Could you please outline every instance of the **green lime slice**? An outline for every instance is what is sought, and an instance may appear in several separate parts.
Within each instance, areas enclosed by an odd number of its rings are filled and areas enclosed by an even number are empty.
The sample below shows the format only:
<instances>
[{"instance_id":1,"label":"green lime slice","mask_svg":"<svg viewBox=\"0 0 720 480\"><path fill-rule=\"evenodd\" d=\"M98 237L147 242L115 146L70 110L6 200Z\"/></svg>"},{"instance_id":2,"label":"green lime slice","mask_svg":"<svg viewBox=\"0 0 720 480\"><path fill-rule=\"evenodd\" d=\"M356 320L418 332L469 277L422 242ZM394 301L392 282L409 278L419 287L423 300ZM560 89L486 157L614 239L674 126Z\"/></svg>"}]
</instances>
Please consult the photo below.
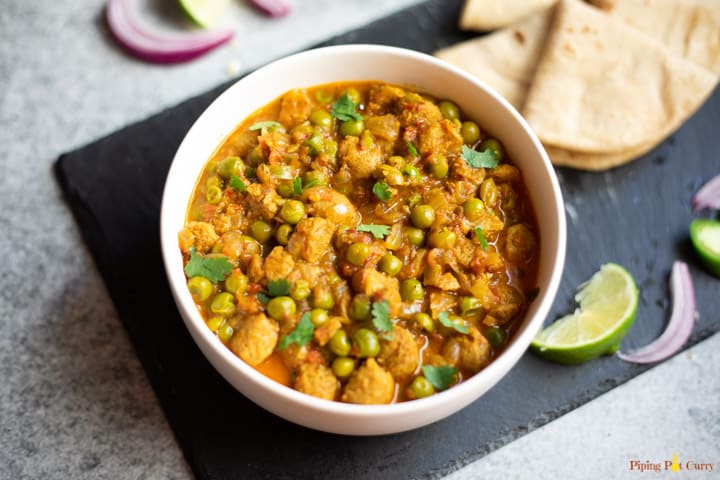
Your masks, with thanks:
<instances>
[{"instance_id":1,"label":"green lime slice","mask_svg":"<svg viewBox=\"0 0 720 480\"><path fill-rule=\"evenodd\" d=\"M690 238L697 252L701 259L705 264L715 275L720 276L720 221L707 219L695 219L690 226Z\"/></svg>"},{"instance_id":2,"label":"green lime slice","mask_svg":"<svg viewBox=\"0 0 720 480\"><path fill-rule=\"evenodd\" d=\"M631 274L622 266L612 263L604 264L586 283L582 284L575 298L579 305L575 312L559 319L538 333L530 347L543 358L565 364L580 364L604 354L610 355L617 351L620 342L632 325L635 319L639 295L637 286Z\"/></svg>"},{"instance_id":3,"label":"green lime slice","mask_svg":"<svg viewBox=\"0 0 720 480\"><path fill-rule=\"evenodd\" d=\"M230 0L179 0L179 4L190 19L203 28L210 28L215 24L224 11Z\"/></svg>"}]
</instances>

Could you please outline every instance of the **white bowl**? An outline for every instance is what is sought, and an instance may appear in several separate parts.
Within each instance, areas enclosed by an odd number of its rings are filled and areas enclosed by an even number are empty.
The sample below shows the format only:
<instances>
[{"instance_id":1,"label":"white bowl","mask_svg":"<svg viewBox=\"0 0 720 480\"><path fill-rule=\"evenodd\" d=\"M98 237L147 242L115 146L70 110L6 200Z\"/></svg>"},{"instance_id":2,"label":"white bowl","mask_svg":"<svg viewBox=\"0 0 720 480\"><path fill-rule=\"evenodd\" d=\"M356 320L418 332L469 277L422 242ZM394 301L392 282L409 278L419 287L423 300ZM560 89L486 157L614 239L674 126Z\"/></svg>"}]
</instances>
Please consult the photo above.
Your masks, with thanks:
<instances>
[{"instance_id":1,"label":"white bowl","mask_svg":"<svg viewBox=\"0 0 720 480\"><path fill-rule=\"evenodd\" d=\"M528 125L508 103L484 84L452 66L427 55L408 50L381 46L350 45L317 49L290 56L267 65L235 83L210 105L189 130L175 156L166 181L161 208L161 245L164 264L175 301L191 335L206 357L227 381L256 404L288 420L314 429L341 434L364 435L388 434L420 427L442 419L470 404L498 382L522 356L547 315L557 291L564 264L566 240L566 228L561 192L554 171L542 146ZM199 174L215 149L247 116L292 88L355 80L376 80L406 86L442 99L452 99L484 129L502 141L510 157L521 170L537 216L540 231L539 294L531 304L523 322L503 353L483 370L468 380L447 390L423 399L387 405L356 405L319 399L288 388L266 377L242 361L220 342L207 327L198 311L188 290L178 243L178 233L183 227L188 202Z\"/></svg>"}]
</instances>

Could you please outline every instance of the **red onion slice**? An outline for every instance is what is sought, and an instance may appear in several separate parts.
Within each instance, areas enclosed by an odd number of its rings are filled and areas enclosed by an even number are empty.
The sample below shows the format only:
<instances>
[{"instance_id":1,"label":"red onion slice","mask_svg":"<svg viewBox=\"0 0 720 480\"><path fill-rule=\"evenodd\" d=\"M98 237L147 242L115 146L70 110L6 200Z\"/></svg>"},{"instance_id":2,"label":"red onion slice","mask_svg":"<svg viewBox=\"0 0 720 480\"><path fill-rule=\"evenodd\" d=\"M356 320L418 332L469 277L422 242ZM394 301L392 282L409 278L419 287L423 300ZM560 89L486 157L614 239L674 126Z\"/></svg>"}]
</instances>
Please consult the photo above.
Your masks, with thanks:
<instances>
[{"instance_id":1,"label":"red onion slice","mask_svg":"<svg viewBox=\"0 0 720 480\"><path fill-rule=\"evenodd\" d=\"M720 175L717 175L703 186L694 196L692 202L693 210L698 211L706 208L720 209Z\"/></svg>"},{"instance_id":2,"label":"red onion slice","mask_svg":"<svg viewBox=\"0 0 720 480\"><path fill-rule=\"evenodd\" d=\"M650 344L629 354L618 353L619 358L628 362L645 364L657 362L666 359L680 350L689 337L694 327L696 307L694 288L687 265L683 262L677 261L673 264L671 276L672 312L668 325L662 335Z\"/></svg>"},{"instance_id":3,"label":"red onion slice","mask_svg":"<svg viewBox=\"0 0 720 480\"><path fill-rule=\"evenodd\" d=\"M188 33L181 35L166 35L148 30L138 23L134 17L130 3L131 0L109 0L106 7L106 18L111 31L116 39L128 52L141 59L156 63L176 63L190 60L199 56L230 40L235 33L231 30L215 30L207 32Z\"/></svg>"},{"instance_id":4,"label":"red onion slice","mask_svg":"<svg viewBox=\"0 0 720 480\"><path fill-rule=\"evenodd\" d=\"M258 9L272 17L281 17L290 13L291 9L291 3L287 0L250 0L250 3Z\"/></svg>"}]
</instances>

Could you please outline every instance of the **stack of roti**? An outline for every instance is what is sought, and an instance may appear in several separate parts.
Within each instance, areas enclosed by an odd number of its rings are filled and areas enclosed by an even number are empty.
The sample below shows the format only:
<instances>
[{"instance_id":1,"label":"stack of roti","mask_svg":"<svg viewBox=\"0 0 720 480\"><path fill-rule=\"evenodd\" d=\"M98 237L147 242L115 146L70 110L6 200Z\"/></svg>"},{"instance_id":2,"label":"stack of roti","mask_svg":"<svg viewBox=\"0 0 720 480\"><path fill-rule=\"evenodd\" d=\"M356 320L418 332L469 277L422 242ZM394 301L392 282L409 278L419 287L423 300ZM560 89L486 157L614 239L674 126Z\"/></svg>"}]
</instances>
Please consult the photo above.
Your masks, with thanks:
<instances>
[{"instance_id":1,"label":"stack of roti","mask_svg":"<svg viewBox=\"0 0 720 480\"><path fill-rule=\"evenodd\" d=\"M437 56L466 70L494 88L523 114L546 147L553 163L587 170L602 170L623 164L652 149L691 116L712 92L720 77L720 0L592 0L596 7L578 0L542 1L516 0L468 0L461 19L462 27L483 30L520 19L517 23L496 32L435 52ZM502 16L492 17L490 5L503 5Z\"/></svg>"}]
</instances>

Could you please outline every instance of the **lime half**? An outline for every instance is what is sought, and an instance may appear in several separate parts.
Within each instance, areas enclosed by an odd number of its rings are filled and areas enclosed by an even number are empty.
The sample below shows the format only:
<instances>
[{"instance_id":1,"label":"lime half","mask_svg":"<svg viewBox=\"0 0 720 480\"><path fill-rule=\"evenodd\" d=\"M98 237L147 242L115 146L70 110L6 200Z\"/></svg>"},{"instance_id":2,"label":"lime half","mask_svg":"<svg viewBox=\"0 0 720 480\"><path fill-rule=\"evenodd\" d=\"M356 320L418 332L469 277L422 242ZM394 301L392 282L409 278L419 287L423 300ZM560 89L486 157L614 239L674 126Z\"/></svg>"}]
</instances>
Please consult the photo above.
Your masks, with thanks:
<instances>
[{"instance_id":1,"label":"lime half","mask_svg":"<svg viewBox=\"0 0 720 480\"><path fill-rule=\"evenodd\" d=\"M690 226L690 234L691 240L698 254L707 267L716 275L720 277L720 221L707 219L695 219Z\"/></svg>"},{"instance_id":2,"label":"lime half","mask_svg":"<svg viewBox=\"0 0 720 480\"><path fill-rule=\"evenodd\" d=\"M562 317L541 331L531 343L531 348L544 358L561 363L570 364L579 364L605 354L612 354L618 349L620 342L634 322L639 298L638 288L631 274L621 266L611 262L602 266L589 281L581 285L575 299L579 306L572 314Z\"/></svg>"},{"instance_id":3,"label":"lime half","mask_svg":"<svg viewBox=\"0 0 720 480\"><path fill-rule=\"evenodd\" d=\"M230 0L178 0L181 7L191 20L192 20L198 25L204 28L210 28L215 24L224 11Z\"/></svg>"}]
</instances>

